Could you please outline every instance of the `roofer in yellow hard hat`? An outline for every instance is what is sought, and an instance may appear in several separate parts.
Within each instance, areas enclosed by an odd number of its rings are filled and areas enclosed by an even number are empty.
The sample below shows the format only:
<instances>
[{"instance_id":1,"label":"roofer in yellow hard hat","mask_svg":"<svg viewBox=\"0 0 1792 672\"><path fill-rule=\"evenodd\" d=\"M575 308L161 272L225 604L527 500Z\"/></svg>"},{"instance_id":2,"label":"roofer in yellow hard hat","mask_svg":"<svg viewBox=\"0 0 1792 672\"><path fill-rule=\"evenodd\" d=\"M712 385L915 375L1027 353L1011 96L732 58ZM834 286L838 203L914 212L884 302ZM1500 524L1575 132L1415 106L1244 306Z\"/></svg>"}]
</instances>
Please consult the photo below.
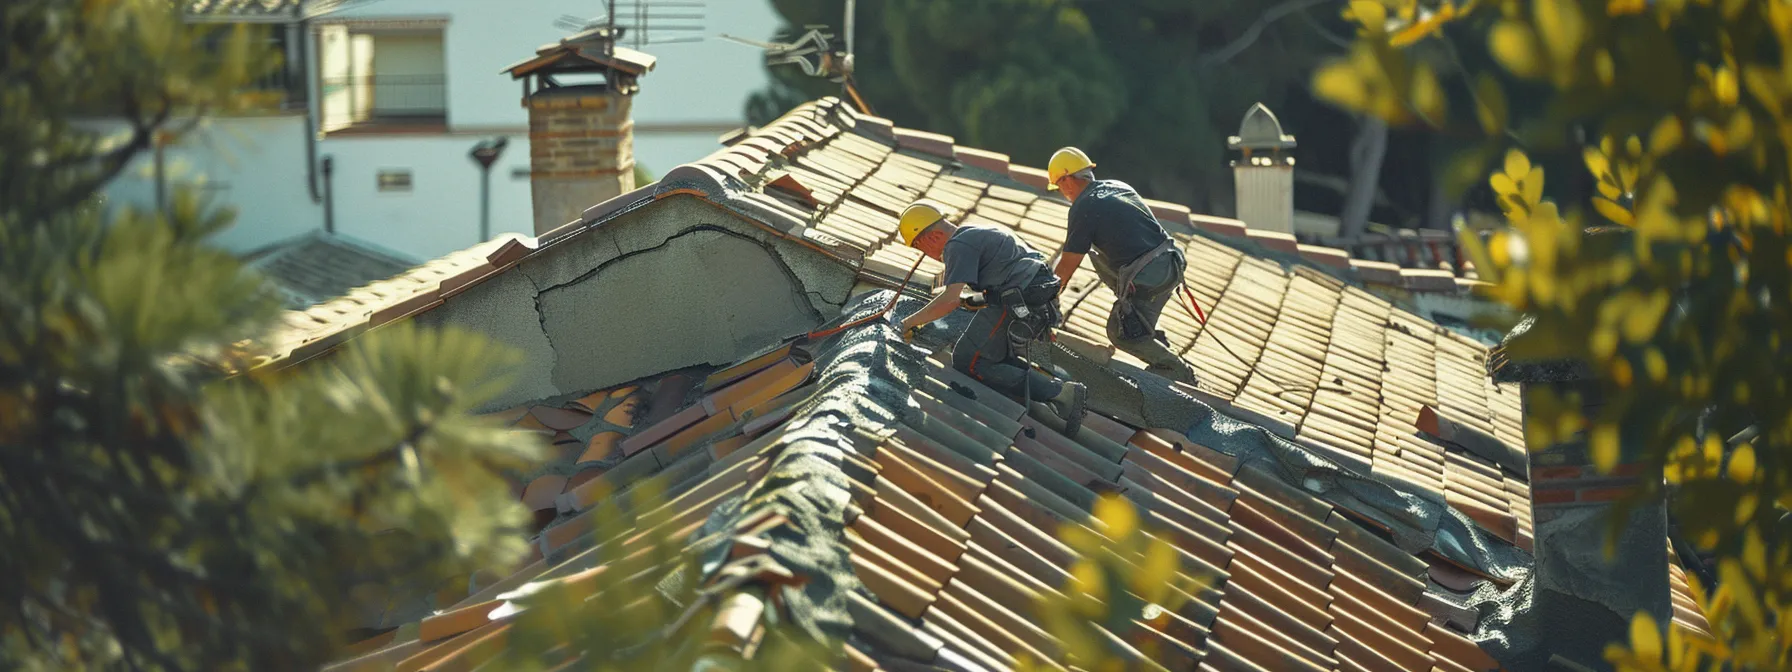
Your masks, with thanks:
<instances>
[{"instance_id":1,"label":"roofer in yellow hard hat","mask_svg":"<svg viewBox=\"0 0 1792 672\"><path fill-rule=\"evenodd\" d=\"M1096 165L1079 148L1064 147L1053 154L1048 163L1048 189L1062 192L1071 202L1065 244L1053 272L1061 286L1065 286L1086 255L1093 254L1093 266L1102 280L1117 297L1107 323L1107 335L1116 347L1146 362L1148 371L1175 380L1194 383L1194 370L1171 350L1162 331L1155 329L1161 313L1180 285L1186 266L1184 256L1137 192L1128 185L1116 180L1097 180L1093 170Z\"/></svg>"},{"instance_id":2,"label":"roofer in yellow hard hat","mask_svg":"<svg viewBox=\"0 0 1792 672\"><path fill-rule=\"evenodd\" d=\"M959 226L945 218L946 207L924 199L908 206L899 219L899 232L903 242L944 265L944 290L923 307L901 321L904 340L911 340L920 327L945 317L961 306L963 290L967 287L983 294L987 307L976 311L970 323L953 347L952 362L956 369L998 391L1019 398L1044 401L1066 421L1066 435L1074 435L1080 425L1088 391L1085 384L1062 380L1031 367L1019 354L1047 337L1058 320L1057 281L1046 265L1046 259L1006 228L974 225Z\"/></svg>"}]
</instances>

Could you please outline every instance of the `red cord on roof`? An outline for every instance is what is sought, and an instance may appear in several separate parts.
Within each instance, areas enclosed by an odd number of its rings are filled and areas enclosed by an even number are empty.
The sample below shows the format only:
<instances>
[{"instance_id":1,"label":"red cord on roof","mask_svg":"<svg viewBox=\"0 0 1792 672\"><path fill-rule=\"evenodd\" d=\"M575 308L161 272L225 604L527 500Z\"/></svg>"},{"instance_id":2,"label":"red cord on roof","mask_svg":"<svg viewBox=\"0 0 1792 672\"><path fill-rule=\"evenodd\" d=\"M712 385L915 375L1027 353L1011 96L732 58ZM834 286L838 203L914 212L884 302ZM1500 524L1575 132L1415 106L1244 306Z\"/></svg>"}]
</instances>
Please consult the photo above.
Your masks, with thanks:
<instances>
[{"instance_id":1,"label":"red cord on roof","mask_svg":"<svg viewBox=\"0 0 1792 672\"><path fill-rule=\"evenodd\" d=\"M881 319L893 309L902 295L902 288L906 287L909 281L918 269L925 257L921 255L898 286L887 305L875 313L862 318L833 328L809 332L805 337L805 340L812 340L822 338Z\"/></svg>"}]
</instances>

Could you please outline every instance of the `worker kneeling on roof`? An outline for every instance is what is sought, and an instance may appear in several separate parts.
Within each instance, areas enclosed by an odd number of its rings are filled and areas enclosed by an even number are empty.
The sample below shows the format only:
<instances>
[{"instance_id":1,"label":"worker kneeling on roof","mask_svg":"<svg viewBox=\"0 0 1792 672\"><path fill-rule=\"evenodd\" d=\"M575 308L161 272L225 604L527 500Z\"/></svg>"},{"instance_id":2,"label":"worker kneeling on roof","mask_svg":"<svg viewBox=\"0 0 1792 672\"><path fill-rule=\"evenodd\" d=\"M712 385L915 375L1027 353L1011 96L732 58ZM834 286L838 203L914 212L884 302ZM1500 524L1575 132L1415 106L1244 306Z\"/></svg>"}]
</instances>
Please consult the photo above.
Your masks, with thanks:
<instances>
[{"instance_id":1,"label":"worker kneeling on roof","mask_svg":"<svg viewBox=\"0 0 1792 672\"><path fill-rule=\"evenodd\" d=\"M901 328L906 341L922 326L945 317L960 306L966 286L983 294L985 307L980 308L953 348L953 367L1005 394L1046 402L1066 423L1066 434L1074 435L1080 424L1088 393L1085 384L1061 380L1035 369L1019 356L1036 342L1045 340L1059 317L1056 302L1058 283L1046 265L1046 259L1005 228L974 225L958 226L944 217L945 207L923 199L907 207L900 217L899 230L904 243L943 263L945 289L925 306L902 320Z\"/></svg>"},{"instance_id":2,"label":"worker kneeling on roof","mask_svg":"<svg viewBox=\"0 0 1792 672\"><path fill-rule=\"evenodd\" d=\"M1084 258L1092 253L1095 271L1117 297L1106 326L1109 339L1118 348L1146 362L1149 372L1193 384L1194 371L1171 350L1163 332L1155 328L1166 303L1176 295L1186 268L1185 258L1137 192L1122 181L1095 179L1094 164L1081 150L1068 146L1055 152L1048 163L1048 189L1062 192L1071 202L1066 239L1058 262L1053 272L1060 286L1065 286Z\"/></svg>"}]
</instances>

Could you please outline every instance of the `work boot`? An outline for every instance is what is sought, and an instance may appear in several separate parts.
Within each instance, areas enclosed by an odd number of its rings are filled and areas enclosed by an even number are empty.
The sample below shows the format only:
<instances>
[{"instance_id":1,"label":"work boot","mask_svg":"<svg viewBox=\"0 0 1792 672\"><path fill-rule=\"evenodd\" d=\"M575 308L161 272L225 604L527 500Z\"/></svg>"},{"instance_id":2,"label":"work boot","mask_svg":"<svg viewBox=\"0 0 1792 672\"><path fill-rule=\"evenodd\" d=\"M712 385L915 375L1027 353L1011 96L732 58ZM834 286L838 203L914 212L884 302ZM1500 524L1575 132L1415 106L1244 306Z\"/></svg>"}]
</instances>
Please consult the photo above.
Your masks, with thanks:
<instances>
[{"instance_id":1,"label":"work boot","mask_svg":"<svg viewBox=\"0 0 1792 672\"><path fill-rule=\"evenodd\" d=\"M1059 394L1046 402L1065 422L1064 434L1073 439L1080 428L1082 422L1088 395L1087 387L1084 383L1065 381Z\"/></svg>"}]
</instances>

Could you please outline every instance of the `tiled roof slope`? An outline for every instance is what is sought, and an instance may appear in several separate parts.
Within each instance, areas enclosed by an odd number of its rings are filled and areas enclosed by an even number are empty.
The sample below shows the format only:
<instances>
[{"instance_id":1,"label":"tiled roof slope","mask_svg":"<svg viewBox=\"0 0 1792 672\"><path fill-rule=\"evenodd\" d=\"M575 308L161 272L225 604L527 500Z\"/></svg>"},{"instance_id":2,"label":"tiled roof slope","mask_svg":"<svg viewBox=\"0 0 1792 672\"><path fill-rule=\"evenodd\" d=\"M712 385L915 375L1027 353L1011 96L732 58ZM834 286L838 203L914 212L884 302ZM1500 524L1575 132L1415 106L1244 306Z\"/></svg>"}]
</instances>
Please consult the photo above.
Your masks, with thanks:
<instances>
[{"instance_id":1,"label":"tiled roof slope","mask_svg":"<svg viewBox=\"0 0 1792 672\"><path fill-rule=\"evenodd\" d=\"M1421 439L1415 423L1426 406L1488 441L1476 443L1510 453L1523 447L1518 387L1488 382L1485 347L1393 305L1346 280L1396 283L1413 290L1458 291L1454 278L1436 282L1383 263L1352 260L1340 251L1298 245L1286 235L1248 230L1235 220L1190 214L1186 207L1153 201L1153 210L1173 228L1198 228L1196 235L1176 234L1189 259L1187 283L1212 317L1207 329L1178 309L1167 310L1160 326L1200 375L1203 399L1227 404L1269 428L1365 474L1408 483L1442 496L1491 532L1528 549L1532 533L1525 474L1501 469L1499 455ZM320 353L367 327L441 304L441 299L513 266L518 260L600 225L621 213L675 195L699 196L858 270L868 284L894 287L920 254L895 242L895 215L908 203L925 195L964 212L966 221L1010 226L1041 251L1056 251L1063 242L1068 205L1043 191L1043 171L1010 164L1006 156L954 145L949 137L892 127L887 120L859 115L833 98L805 104L701 161L672 169L660 181L588 209L582 218L537 238L499 239L293 317L275 348L275 360L296 361ZM1063 303L1068 315L1064 338L1100 361L1139 363L1111 348L1103 326L1114 296L1086 267L1074 276ZM927 259L918 272L936 276L941 266Z\"/></svg>"},{"instance_id":2,"label":"tiled roof slope","mask_svg":"<svg viewBox=\"0 0 1792 672\"><path fill-rule=\"evenodd\" d=\"M1474 626L1475 613L1439 596L1434 557L1409 555L1357 522L1351 513L1285 482L1271 466L1187 441L1175 430L1131 427L1095 414L1073 440L1001 396L900 344L887 324L851 331L831 342L782 347L709 375L697 402L616 442L627 457L559 497L560 520L539 535L539 554L528 565L426 618L360 644L361 655L330 670L503 669L499 656L518 611L511 599L554 583L590 595L600 546L619 558L643 537L638 529L609 540L593 538L591 522L601 508L621 505L594 495L657 474L673 484L665 529L692 544L706 519L721 517L736 548L759 548L776 563L783 558L779 545L743 542L796 523L772 510L729 513L724 502L736 496L760 503L767 487L800 490L786 478L776 487L767 478L800 459L827 458L800 492L825 502L837 488L842 507L805 533L818 546L806 552L844 554L860 586L845 587L850 670L898 669L895 659L952 670L1009 670L1019 654L1061 665L1063 644L1036 624L1034 598L1064 585L1076 553L1055 539L1061 524L1103 529L1088 513L1098 492L1121 492L1140 507L1144 521L1179 549L1184 573L1209 577L1213 584L1175 612L1137 623L1163 654L1156 663L1173 670L1489 670L1499 665L1463 634ZM736 608L703 613L689 633L736 655L750 655L767 611L790 608L791 599L721 597ZM569 428L578 418L531 410L537 425ZM603 408L619 391L594 394L569 409ZM881 411L871 397L895 401Z\"/></svg>"}]
</instances>

